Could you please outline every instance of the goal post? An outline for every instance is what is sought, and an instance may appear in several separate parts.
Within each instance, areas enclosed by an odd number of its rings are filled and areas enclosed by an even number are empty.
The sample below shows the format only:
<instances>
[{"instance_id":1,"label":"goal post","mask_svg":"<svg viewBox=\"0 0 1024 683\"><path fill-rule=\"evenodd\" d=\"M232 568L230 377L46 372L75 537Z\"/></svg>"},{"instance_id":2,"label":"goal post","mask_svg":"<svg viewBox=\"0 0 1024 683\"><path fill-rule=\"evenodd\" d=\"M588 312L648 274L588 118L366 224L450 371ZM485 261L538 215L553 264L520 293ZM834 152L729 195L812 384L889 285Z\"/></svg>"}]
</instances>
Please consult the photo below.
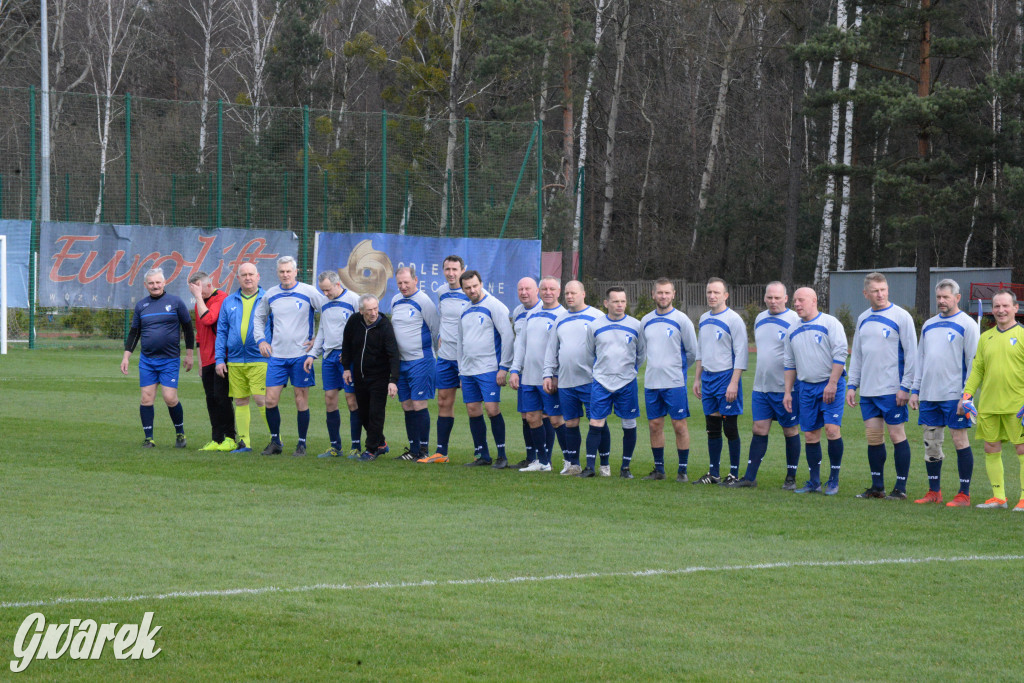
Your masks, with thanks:
<instances>
[{"instance_id":1,"label":"goal post","mask_svg":"<svg viewBox=\"0 0 1024 683\"><path fill-rule=\"evenodd\" d=\"M0 355L6 355L8 351L7 349L8 339L8 317L7 296L8 292L7 277L7 246L6 235L0 235Z\"/></svg>"}]
</instances>

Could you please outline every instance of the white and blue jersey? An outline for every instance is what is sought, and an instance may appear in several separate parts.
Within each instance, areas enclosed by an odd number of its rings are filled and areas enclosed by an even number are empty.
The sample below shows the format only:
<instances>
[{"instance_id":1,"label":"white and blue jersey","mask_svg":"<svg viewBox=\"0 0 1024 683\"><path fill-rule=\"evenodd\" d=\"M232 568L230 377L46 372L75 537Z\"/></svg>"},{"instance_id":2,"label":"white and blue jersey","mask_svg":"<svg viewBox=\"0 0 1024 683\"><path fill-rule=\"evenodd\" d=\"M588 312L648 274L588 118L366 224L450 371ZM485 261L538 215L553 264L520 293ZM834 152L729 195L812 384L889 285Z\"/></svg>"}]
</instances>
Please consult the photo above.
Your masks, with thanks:
<instances>
[{"instance_id":1,"label":"white and blue jersey","mask_svg":"<svg viewBox=\"0 0 1024 683\"><path fill-rule=\"evenodd\" d=\"M644 382L645 389L665 389L685 387L687 369L696 360L697 340L694 325L687 315L674 308L663 314L655 310L645 315L641 321L647 360Z\"/></svg>"},{"instance_id":2,"label":"white and blue jersey","mask_svg":"<svg viewBox=\"0 0 1024 683\"><path fill-rule=\"evenodd\" d=\"M718 373L737 369L746 370L748 366L748 344L745 321L729 307L719 313L706 312L700 317L696 360L701 362L703 373Z\"/></svg>"},{"instance_id":3,"label":"white and blue jersey","mask_svg":"<svg viewBox=\"0 0 1024 683\"><path fill-rule=\"evenodd\" d=\"M544 377L557 378L559 390L590 385L593 379L594 353L587 345L586 339L590 332L590 327L601 313L588 305L577 312L565 311L556 320L554 333L550 335L544 363Z\"/></svg>"},{"instance_id":4,"label":"white and blue jersey","mask_svg":"<svg viewBox=\"0 0 1024 683\"><path fill-rule=\"evenodd\" d=\"M560 304L548 309L538 305L529 310L523 323L516 331L515 352L511 372L519 374L521 384L539 386L543 384L545 359L551 336L554 332L556 322L566 310Z\"/></svg>"},{"instance_id":5,"label":"white and blue jersey","mask_svg":"<svg viewBox=\"0 0 1024 683\"><path fill-rule=\"evenodd\" d=\"M306 355L315 358L321 355L327 356L336 351L340 353L342 346L343 332L349 317L358 311L360 297L350 290L344 288L340 295L334 299L325 298L321 306L321 312L320 321L313 347Z\"/></svg>"},{"instance_id":6,"label":"white and blue jersey","mask_svg":"<svg viewBox=\"0 0 1024 683\"><path fill-rule=\"evenodd\" d=\"M460 376L473 376L510 369L514 356L514 333L509 318L508 308L499 300L485 291L481 299L464 310L460 318L457 341L458 360Z\"/></svg>"},{"instance_id":7,"label":"white and blue jersey","mask_svg":"<svg viewBox=\"0 0 1024 683\"><path fill-rule=\"evenodd\" d=\"M435 304L424 292L417 290L411 297L405 297L400 294L394 296L391 303L391 320L399 350L401 361L415 361L423 359L433 359L433 340L438 334L440 321Z\"/></svg>"},{"instance_id":8,"label":"white and blue jersey","mask_svg":"<svg viewBox=\"0 0 1024 683\"><path fill-rule=\"evenodd\" d=\"M752 390L755 392L780 393L784 392L785 386L784 366L785 338L790 331L801 322L800 317L792 310L786 309L778 314L773 314L766 310L761 312L755 319L755 340L757 356L754 379Z\"/></svg>"},{"instance_id":9,"label":"white and blue jersey","mask_svg":"<svg viewBox=\"0 0 1024 683\"><path fill-rule=\"evenodd\" d=\"M594 320L584 338L587 348L594 356L593 380L609 391L613 392L636 380L639 368L645 360L646 344L640 323L637 319L627 315L617 320L612 320L609 316L605 315Z\"/></svg>"},{"instance_id":10,"label":"white and blue jersey","mask_svg":"<svg viewBox=\"0 0 1024 683\"><path fill-rule=\"evenodd\" d=\"M938 315L927 320L922 327L911 393L918 394L922 401L956 401L960 399L977 350L980 333L978 325L965 311L959 311L954 315L946 317Z\"/></svg>"},{"instance_id":11,"label":"white and blue jersey","mask_svg":"<svg viewBox=\"0 0 1024 683\"><path fill-rule=\"evenodd\" d=\"M462 312L469 308L469 298L461 287L449 287L440 292L437 296L438 334L437 351L437 357L443 360L459 362L459 320L462 316Z\"/></svg>"},{"instance_id":12,"label":"white and blue jersey","mask_svg":"<svg viewBox=\"0 0 1024 683\"><path fill-rule=\"evenodd\" d=\"M272 331L271 348L271 357L279 359L305 358L307 352L306 344L315 338L315 322L314 313L320 311L326 299L317 289L305 283L297 282L293 287L286 289L279 285L270 288L256 306L254 313L253 332L258 344L266 340L265 329L269 326Z\"/></svg>"},{"instance_id":13,"label":"white and blue jersey","mask_svg":"<svg viewBox=\"0 0 1024 683\"><path fill-rule=\"evenodd\" d=\"M848 349L847 338L842 324L832 315L820 313L809 321L800 320L789 332L784 339L784 365L786 370L794 371L798 380L795 386L794 407L798 409L801 430L805 432L817 431L825 424L841 425L845 403L845 372L838 377L835 398L826 404L823 397L825 388L836 365L845 366Z\"/></svg>"},{"instance_id":14,"label":"white and blue jersey","mask_svg":"<svg viewBox=\"0 0 1024 683\"><path fill-rule=\"evenodd\" d=\"M917 355L917 338L912 317L906 310L894 304L880 310L867 309L858 318L851 351L848 384L848 389L859 389L861 397L875 397L894 396L898 390L909 392L914 378L914 368Z\"/></svg>"}]
</instances>

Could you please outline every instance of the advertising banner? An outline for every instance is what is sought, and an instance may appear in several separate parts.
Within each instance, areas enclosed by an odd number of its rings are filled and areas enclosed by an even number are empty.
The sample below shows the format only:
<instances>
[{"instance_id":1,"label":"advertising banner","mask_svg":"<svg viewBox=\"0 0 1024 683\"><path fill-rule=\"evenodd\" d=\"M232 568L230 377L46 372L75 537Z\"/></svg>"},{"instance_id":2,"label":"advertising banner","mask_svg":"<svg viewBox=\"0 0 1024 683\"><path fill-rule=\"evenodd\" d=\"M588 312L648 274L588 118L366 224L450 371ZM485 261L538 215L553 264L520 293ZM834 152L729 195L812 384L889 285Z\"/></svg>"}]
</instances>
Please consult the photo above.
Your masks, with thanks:
<instances>
[{"instance_id":1,"label":"advertising banner","mask_svg":"<svg viewBox=\"0 0 1024 683\"><path fill-rule=\"evenodd\" d=\"M317 233L315 255L316 271L337 270L344 287L360 294L373 294L379 298L381 311L389 313L391 300L398 292L393 275L399 267L413 266L418 277L420 289L433 296L441 289L447 287L442 270L443 258L452 254L461 256L465 260L466 268L480 271L484 287L512 310L518 303L516 284L524 276L539 278L541 265L541 242L536 240L454 238L437 238L374 233Z\"/></svg>"},{"instance_id":2,"label":"advertising banner","mask_svg":"<svg viewBox=\"0 0 1024 683\"><path fill-rule=\"evenodd\" d=\"M210 273L216 287L228 292L237 287L234 274L240 264L248 261L257 265L264 288L278 284L275 260L284 255L297 256L299 241L291 231L183 228L177 227L43 222L40 234L39 301L41 306L67 306L97 308L132 308L138 299L147 296L144 284L145 272L154 267L163 268L168 290L191 305L192 299L187 284L189 276L199 271Z\"/></svg>"}]
</instances>

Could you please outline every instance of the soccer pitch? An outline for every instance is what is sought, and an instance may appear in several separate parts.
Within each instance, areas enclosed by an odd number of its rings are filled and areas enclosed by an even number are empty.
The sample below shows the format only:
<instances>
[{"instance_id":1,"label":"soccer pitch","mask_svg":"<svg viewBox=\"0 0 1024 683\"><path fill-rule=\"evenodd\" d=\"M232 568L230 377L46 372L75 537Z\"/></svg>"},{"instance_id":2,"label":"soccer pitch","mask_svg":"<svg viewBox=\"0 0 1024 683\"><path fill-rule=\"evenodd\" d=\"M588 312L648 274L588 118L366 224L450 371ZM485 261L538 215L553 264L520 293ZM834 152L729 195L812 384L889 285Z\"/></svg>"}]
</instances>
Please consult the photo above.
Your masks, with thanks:
<instances>
[{"instance_id":1,"label":"soccer pitch","mask_svg":"<svg viewBox=\"0 0 1024 683\"><path fill-rule=\"evenodd\" d=\"M464 410L457 404L452 463L445 465L289 457L295 438L294 406L289 389L282 400L284 456L197 452L210 435L198 370L180 376L190 450L174 450L171 424L158 397L154 451L142 450L135 354L129 378L118 373L119 350L15 350L0 359L0 506L0 640L6 660L13 660L16 633L27 616L40 611L51 625L81 620L138 624L151 611L160 653L150 660L116 660L109 646L96 662L62 658L32 662L21 676L51 679L272 680L428 680L931 679L1018 680L1024 667L1023 514L854 498L869 482L860 411L848 409L844 421L845 459L838 497L782 492L784 466L782 433L774 426L756 490L675 484L674 441L668 434L667 481L640 481L652 464L645 423L641 420L633 481L460 467L473 456ZM690 476L706 472L707 453L699 404L692 399ZM914 457L908 490L912 499L927 491L919 427L908 426ZM310 453L327 447L321 389L311 390ZM503 392L512 462L523 454L514 392ZM974 504L990 496L980 444L975 442ZM396 455L404 435L401 410L391 401L386 432ZM942 488L948 501L956 491L956 461L947 438ZM1004 455L1011 507L1018 491L1017 458ZM621 455L619 422L612 420L612 471L616 475ZM744 468L750 433L749 414L740 420ZM266 426L253 414L255 447L266 444ZM891 447L885 478L893 482Z\"/></svg>"}]
</instances>

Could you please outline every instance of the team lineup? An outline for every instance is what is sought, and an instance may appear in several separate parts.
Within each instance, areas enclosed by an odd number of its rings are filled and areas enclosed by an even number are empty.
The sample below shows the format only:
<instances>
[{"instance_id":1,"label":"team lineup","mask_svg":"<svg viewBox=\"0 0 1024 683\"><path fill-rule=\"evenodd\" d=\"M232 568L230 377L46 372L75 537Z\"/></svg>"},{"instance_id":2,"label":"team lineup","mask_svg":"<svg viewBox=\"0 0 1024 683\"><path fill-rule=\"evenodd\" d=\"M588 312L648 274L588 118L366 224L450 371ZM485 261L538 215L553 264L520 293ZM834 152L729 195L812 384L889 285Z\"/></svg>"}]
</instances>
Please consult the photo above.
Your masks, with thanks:
<instances>
[{"instance_id":1,"label":"team lineup","mask_svg":"<svg viewBox=\"0 0 1024 683\"><path fill-rule=\"evenodd\" d=\"M676 482L754 489L774 420L784 434L786 473L783 488L798 494L838 495L844 448L841 425L846 408L861 408L871 481L857 498L906 500L912 455L904 427L915 410L921 426L928 492L915 502L968 508L974 461L968 430L975 423L993 493L978 508L1008 508L1002 465L1002 443L1012 443L1024 474L1024 329L1016 321L1018 305L1014 293L1002 290L991 298L995 326L981 334L977 322L959 308L960 286L952 279L941 280L934 289L938 314L924 322L918 335L911 313L889 301L888 283L880 272L866 276L863 293L870 307L858 317L852 341L837 318L820 311L814 289L798 288L791 299L782 282L769 283L753 327L757 356L749 408L753 422L745 470L740 476L742 442L737 419L745 411L742 375L747 370L750 344L744 319L728 306L728 284L716 277L706 283L707 308L696 325L674 305L675 287L666 277L656 281L652 295L656 308L639 320L628 314L625 289L613 287L604 292L603 311L589 305L581 282L523 278L516 287L520 303L513 312L484 288L482 276L454 254L442 262L446 283L434 298L422 291L414 268L397 269L390 318L380 313L378 298L345 289L335 271L320 273L316 287L298 281L294 257L277 259L278 284L264 291L253 263L238 266L239 289L230 295L215 289L209 276L198 272L188 282L195 301L195 328L185 302L164 290L163 271L154 268L144 276L148 296L136 304L120 367L126 375L135 346L139 346L140 409L145 448L152 448L156 391L158 384L176 433L175 447L187 448L178 384L182 334L186 345L185 370L190 372L197 340L212 438L201 450L252 453L250 402L263 414L271 437L262 455L282 454L280 396L289 383L294 393L298 438L292 455L305 456L310 422L309 388L315 386L314 361L320 358L329 448L318 455L372 461L392 451L384 435L387 398L398 398L403 411L408 446L395 458L425 464L448 464L457 390L461 389L475 454L465 466L551 473L556 441L562 456L562 475L586 478L611 475L612 435L607 420L613 411L622 424L620 478L631 479L641 401L638 377L643 369L643 402L654 466L644 480L667 480L665 419L671 420L677 455ZM526 457L510 464L500 395L503 387L516 390ZM690 391L705 415L708 470L690 479ZM940 485L947 428L956 453L959 492L946 503ZM341 443L341 395L349 414L349 445ZM429 401L437 398L436 445L431 449ZM886 487L887 435L893 449L893 488ZM797 484L802 449L808 478ZM729 458L727 473L720 462L725 448ZM827 477L822 477L823 454L828 455ZM1024 511L1023 493L1013 510ZM589 423L584 440L580 421Z\"/></svg>"}]
</instances>

